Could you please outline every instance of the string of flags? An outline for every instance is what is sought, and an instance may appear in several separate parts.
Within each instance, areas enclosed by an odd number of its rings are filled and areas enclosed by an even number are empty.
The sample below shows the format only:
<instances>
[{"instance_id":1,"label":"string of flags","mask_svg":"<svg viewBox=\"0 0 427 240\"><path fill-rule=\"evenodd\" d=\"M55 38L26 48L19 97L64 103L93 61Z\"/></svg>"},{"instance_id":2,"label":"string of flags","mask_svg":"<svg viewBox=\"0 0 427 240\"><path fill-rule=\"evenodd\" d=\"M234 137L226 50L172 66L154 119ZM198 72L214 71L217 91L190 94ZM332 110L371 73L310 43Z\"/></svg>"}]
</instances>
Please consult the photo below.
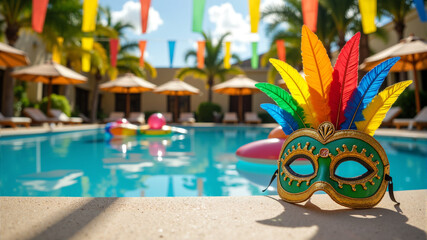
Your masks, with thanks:
<instances>
[{"instance_id":1,"label":"string of flags","mask_svg":"<svg viewBox=\"0 0 427 240\"><path fill-rule=\"evenodd\" d=\"M363 32L366 34L372 33L376 31L375 21L377 9L377 0L359 0L359 7L361 15ZM82 31L89 36L95 31L98 5L98 0L83 0L83 12ZM46 14L48 7L49 0L32 0L32 27L35 32L42 33ZM304 23L311 31L316 32L317 28L318 0L302 0L301 5ZM193 8L192 31L198 33L203 32L203 20L206 0L193 0ZM260 0L248 0L250 21L251 29L251 33L257 33L260 16ZM82 56L82 71L88 72L90 69L90 52L93 48L94 37L83 37L81 40L82 48L86 51ZM142 33L146 34L148 26L148 19L151 0L140 0ZM117 63L117 55L120 48L120 40L112 37L109 41L111 65L115 67ZM204 68L205 41L197 41L197 68ZM60 37L57 40L57 44L53 46L52 53L52 60L59 63L61 62L61 55L60 53L64 39ZM258 46L258 42L251 42L252 55L251 60L251 67L256 70L259 65ZM414 0L414 4L417 10L419 17L423 22L427 22L427 14L423 0ZM280 60L286 61L286 50L284 40L276 40L277 55ZM230 68L231 50L231 42L225 42L224 47L224 68ZM173 63L176 41L168 40L169 54L169 66L173 68ZM144 67L144 52L148 41L142 40L139 42L140 54L140 66Z\"/></svg>"}]
</instances>

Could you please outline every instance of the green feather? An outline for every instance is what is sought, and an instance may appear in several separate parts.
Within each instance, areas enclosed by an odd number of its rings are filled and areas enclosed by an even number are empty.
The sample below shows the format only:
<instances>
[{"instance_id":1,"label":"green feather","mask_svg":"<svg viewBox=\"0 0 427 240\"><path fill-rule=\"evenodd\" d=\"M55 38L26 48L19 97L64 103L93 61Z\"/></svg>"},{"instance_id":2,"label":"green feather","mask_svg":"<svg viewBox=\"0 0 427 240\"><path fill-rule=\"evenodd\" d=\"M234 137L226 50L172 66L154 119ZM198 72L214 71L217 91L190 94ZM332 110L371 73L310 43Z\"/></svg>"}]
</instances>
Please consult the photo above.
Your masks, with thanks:
<instances>
[{"instance_id":1,"label":"green feather","mask_svg":"<svg viewBox=\"0 0 427 240\"><path fill-rule=\"evenodd\" d=\"M296 101L288 92L281 88L275 85L268 83L257 83L255 86L267 95L276 102L279 107L292 115L295 120L298 124L299 128L305 128L310 126L305 124L304 119L305 121L305 116L303 108L299 106L299 105Z\"/></svg>"}]
</instances>

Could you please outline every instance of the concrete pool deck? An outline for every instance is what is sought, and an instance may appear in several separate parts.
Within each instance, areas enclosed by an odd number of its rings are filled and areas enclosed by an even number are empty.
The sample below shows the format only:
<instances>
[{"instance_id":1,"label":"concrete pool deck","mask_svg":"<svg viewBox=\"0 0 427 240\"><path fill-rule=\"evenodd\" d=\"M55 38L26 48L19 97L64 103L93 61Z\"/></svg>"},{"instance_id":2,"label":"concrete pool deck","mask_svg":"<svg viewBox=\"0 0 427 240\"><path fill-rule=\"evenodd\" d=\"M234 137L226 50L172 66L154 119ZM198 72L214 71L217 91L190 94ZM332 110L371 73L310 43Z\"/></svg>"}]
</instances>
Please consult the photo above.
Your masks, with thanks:
<instances>
[{"instance_id":1,"label":"concrete pool deck","mask_svg":"<svg viewBox=\"0 0 427 240\"><path fill-rule=\"evenodd\" d=\"M281 201L278 196L220 197L185 197L163 198L115 198L47 197L0 197L0 239L216 239L246 239L403 239L427 239L427 190L394 192L401 205L395 205L386 194L381 202L374 209L354 210L343 207L335 203L325 194L315 194L309 201L299 204L291 204Z\"/></svg>"}]
</instances>

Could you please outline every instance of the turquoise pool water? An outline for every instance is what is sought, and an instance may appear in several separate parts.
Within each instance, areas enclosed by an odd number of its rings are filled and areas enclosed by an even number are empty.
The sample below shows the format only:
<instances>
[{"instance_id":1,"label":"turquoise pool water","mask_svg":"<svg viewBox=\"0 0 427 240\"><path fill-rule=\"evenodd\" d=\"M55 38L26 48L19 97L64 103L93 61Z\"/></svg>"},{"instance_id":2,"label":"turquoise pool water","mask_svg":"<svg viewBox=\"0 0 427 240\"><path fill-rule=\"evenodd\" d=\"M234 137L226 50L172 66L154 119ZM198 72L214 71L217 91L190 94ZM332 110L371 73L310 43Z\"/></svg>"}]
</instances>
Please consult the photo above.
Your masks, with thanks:
<instances>
[{"instance_id":1,"label":"turquoise pool water","mask_svg":"<svg viewBox=\"0 0 427 240\"><path fill-rule=\"evenodd\" d=\"M252 127L228 127L218 128L187 128L188 133L164 137L143 137L107 140L102 130L80 131L76 132L43 134L23 137L0 137L0 196L80 196L103 197L126 197L145 196L149 197L168 196L226 196L276 194L275 189L271 188L265 193L260 192L268 182L276 166L263 166L238 161L234 153L240 146L253 141L266 138L271 129ZM408 140L401 138L378 137L388 155L396 190L427 189L427 182L424 177L427 166L427 140Z\"/></svg>"}]
</instances>

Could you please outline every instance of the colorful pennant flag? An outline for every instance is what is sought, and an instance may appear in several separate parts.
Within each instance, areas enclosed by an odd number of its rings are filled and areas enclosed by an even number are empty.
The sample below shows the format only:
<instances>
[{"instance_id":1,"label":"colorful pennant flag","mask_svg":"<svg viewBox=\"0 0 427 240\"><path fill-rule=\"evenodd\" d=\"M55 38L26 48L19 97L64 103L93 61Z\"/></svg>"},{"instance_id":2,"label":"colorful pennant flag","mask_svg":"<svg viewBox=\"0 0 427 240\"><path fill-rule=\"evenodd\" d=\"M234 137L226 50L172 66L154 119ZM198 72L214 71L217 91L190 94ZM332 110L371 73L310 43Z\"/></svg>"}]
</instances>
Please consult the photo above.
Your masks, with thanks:
<instances>
[{"instance_id":1,"label":"colorful pennant flag","mask_svg":"<svg viewBox=\"0 0 427 240\"><path fill-rule=\"evenodd\" d=\"M142 33L146 33L148 24L148 19L150 4L151 0L140 0L141 12L141 19Z\"/></svg>"},{"instance_id":2,"label":"colorful pennant flag","mask_svg":"<svg viewBox=\"0 0 427 240\"><path fill-rule=\"evenodd\" d=\"M417 10L419 17L422 22L427 22L427 14L423 0L414 0L415 6Z\"/></svg>"},{"instance_id":3,"label":"colorful pennant flag","mask_svg":"<svg viewBox=\"0 0 427 240\"><path fill-rule=\"evenodd\" d=\"M281 61L286 62L286 54L285 41L283 40L276 40L277 53L278 57Z\"/></svg>"},{"instance_id":4,"label":"colorful pennant flag","mask_svg":"<svg viewBox=\"0 0 427 240\"><path fill-rule=\"evenodd\" d=\"M52 61L57 62L55 63L61 64L61 52L64 39L62 37L58 37L57 40L57 45L55 45L53 46L52 55Z\"/></svg>"},{"instance_id":5,"label":"colorful pennant flag","mask_svg":"<svg viewBox=\"0 0 427 240\"><path fill-rule=\"evenodd\" d=\"M303 19L304 25L306 25L312 32L316 32L317 28L317 24L318 6L318 0L302 0L301 4L302 8Z\"/></svg>"},{"instance_id":6,"label":"colorful pennant flag","mask_svg":"<svg viewBox=\"0 0 427 240\"><path fill-rule=\"evenodd\" d=\"M85 32L92 32L95 30L96 26L96 18L97 14L98 0L84 0L83 7L83 16L82 31Z\"/></svg>"},{"instance_id":7,"label":"colorful pennant flag","mask_svg":"<svg viewBox=\"0 0 427 240\"><path fill-rule=\"evenodd\" d=\"M251 26L251 33L257 33L258 31L258 25L260 17L260 9L259 11L260 5L260 0L249 0L249 10Z\"/></svg>"},{"instance_id":8,"label":"colorful pennant flag","mask_svg":"<svg viewBox=\"0 0 427 240\"><path fill-rule=\"evenodd\" d=\"M146 41L144 39L143 41L139 41L139 46L141 54L140 57L140 65L143 69L144 65L144 53L146 45Z\"/></svg>"},{"instance_id":9,"label":"colorful pennant flag","mask_svg":"<svg viewBox=\"0 0 427 240\"><path fill-rule=\"evenodd\" d=\"M225 69L229 69L230 67L230 63L231 53L230 49L231 45L231 42L225 42L225 48L224 63L224 67Z\"/></svg>"},{"instance_id":10,"label":"colorful pennant flag","mask_svg":"<svg viewBox=\"0 0 427 240\"><path fill-rule=\"evenodd\" d=\"M205 0L193 0L193 17L192 21L193 21L192 27L192 31L201 33L202 32L203 20L205 4Z\"/></svg>"},{"instance_id":11,"label":"colorful pennant flag","mask_svg":"<svg viewBox=\"0 0 427 240\"><path fill-rule=\"evenodd\" d=\"M201 69L204 68L204 61L205 45L205 41L198 41L197 59L197 67Z\"/></svg>"},{"instance_id":12,"label":"colorful pennant flag","mask_svg":"<svg viewBox=\"0 0 427 240\"><path fill-rule=\"evenodd\" d=\"M359 9L361 14L362 26L364 34L368 34L372 33L376 31L375 19L377 10L377 1L375 0L359 0Z\"/></svg>"},{"instance_id":13,"label":"colorful pennant flag","mask_svg":"<svg viewBox=\"0 0 427 240\"><path fill-rule=\"evenodd\" d=\"M168 41L169 49L170 64L170 68L173 68L173 63L174 53L175 45L176 41Z\"/></svg>"},{"instance_id":14,"label":"colorful pennant flag","mask_svg":"<svg viewBox=\"0 0 427 240\"><path fill-rule=\"evenodd\" d=\"M119 47L119 39L110 39L109 43L110 51L110 62L112 67L116 67L117 60L117 56Z\"/></svg>"},{"instance_id":15,"label":"colorful pennant flag","mask_svg":"<svg viewBox=\"0 0 427 240\"><path fill-rule=\"evenodd\" d=\"M258 69L259 63L259 58L257 50L258 42L252 42L252 52L251 65L252 69Z\"/></svg>"},{"instance_id":16,"label":"colorful pennant flag","mask_svg":"<svg viewBox=\"0 0 427 240\"><path fill-rule=\"evenodd\" d=\"M46 12L47 12L48 0L32 0L32 27L35 32L42 33L45 20Z\"/></svg>"},{"instance_id":17,"label":"colorful pennant flag","mask_svg":"<svg viewBox=\"0 0 427 240\"><path fill-rule=\"evenodd\" d=\"M89 72L91 67L91 54L89 53L83 53L82 56L82 71L85 72ZM91 51L93 48L93 44L94 40L93 38L85 37L83 38L82 39L82 49L86 51Z\"/></svg>"}]
</instances>

